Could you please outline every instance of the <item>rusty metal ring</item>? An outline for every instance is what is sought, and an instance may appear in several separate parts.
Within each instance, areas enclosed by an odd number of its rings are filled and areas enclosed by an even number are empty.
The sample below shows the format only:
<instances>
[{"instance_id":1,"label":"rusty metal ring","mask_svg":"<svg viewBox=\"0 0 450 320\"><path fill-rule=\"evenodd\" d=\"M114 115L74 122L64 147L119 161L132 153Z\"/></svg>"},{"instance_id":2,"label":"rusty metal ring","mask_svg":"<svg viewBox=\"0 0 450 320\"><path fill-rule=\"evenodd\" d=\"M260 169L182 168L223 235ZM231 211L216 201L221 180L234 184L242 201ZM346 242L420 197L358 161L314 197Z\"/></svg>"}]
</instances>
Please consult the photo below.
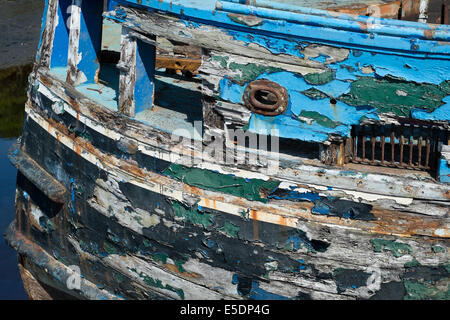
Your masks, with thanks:
<instances>
[{"instance_id":1,"label":"rusty metal ring","mask_svg":"<svg viewBox=\"0 0 450 320\"><path fill-rule=\"evenodd\" d=\"M249 101L252 106L256 109L261 109L269 111L274 111L278 109L282 102L282 97L280 96L280 92L275 92L271 90L269 90L267 86L259 85L252 85L249 92ZM265 91L275 96L276 100L276 103L272 105L263 103L257 100L256 95L259 92L263 92L261 91Z\"/></svg>"},{"instance_id":2,"label":"rusty metal ring","mask_svg":"<svg viewBox=\"0 0 450 320\"><path fill-rule=\"evenodd\" d=\"M265 79L254 81L248 84L244 92L244 102L247 107L253 112L259 114L267 116L275 116L280 114L284 112L288 104L289 98L287 90L283 87L276 83ZM259 100L258 99L257 94L263 92L265 92L273 98L275 98L274 103L265 103Z\"/></svg>"}]
</instances>

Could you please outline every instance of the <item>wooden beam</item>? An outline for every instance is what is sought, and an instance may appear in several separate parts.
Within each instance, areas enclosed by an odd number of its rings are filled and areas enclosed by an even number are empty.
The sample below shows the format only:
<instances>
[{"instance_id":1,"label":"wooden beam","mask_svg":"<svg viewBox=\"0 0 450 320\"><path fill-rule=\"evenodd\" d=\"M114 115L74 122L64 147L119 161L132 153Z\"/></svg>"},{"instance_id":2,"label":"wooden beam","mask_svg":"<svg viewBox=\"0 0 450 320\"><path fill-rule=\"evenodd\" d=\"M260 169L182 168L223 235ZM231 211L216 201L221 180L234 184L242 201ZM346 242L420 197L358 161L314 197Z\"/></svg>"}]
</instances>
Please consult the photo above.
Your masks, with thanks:
<instances>
[{"instance_id":1,"label":"wooden beam","mask_svg":"<svg viewBox=\"0 0 450 320\"><path fill-rule=\"evenodd\" d=\"M194 74L197 73L198 68L201 66L201 59L197 59L177 57L171 56L158 55L156 58L156 69L164 68L179 71L189 71Z\"/></svg>"},{"instance_id":2,"label":"wooden beam","mask_svg":"<svg viewBox=\"0 0 450 320\"><path fill-rule=\"evenodd\" d=\"M129 29L124 27L122 30L121 45L121 57L117 66L120 70L119 91L119 100L118 111L123 114L134 118L135 111L134 90L136 79L136 39L129 36Z\"/></svg>"}]
</instances>

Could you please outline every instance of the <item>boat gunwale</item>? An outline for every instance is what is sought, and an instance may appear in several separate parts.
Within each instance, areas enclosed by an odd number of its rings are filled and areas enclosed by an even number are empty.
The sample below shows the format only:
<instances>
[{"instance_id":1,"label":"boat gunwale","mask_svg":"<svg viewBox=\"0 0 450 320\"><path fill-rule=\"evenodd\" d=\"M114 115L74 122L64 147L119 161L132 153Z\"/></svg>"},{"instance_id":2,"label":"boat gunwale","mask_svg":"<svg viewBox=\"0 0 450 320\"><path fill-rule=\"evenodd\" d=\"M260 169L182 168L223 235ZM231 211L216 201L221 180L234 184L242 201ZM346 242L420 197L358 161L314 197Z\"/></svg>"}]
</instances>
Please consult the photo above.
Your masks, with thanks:
<instances>
[{"instance_id":1,"label":"boat gunwale","mask_svg":"<svg viewBox=\"0 0 450 320\"><path fill-rule=\"evenodd\" d=\"M138 0L117 0L118 4L148 10L156 10L162 13L173 14L186 18L196 18L205 20L207 16L216 17L218 18L209 20L209 24L225 23L219 13L227 14L231 12L268 19L273 19L273 21L288 21L295 22L297 18L303 18L297 23L315 25L319 27L329 27L334 25L336 30L345 30L346 24L353 22L356 29L350 31L354 32L359 29L359 33L384 35L400 37L399 34L403 34L405 38L412 38L417 37L423 40L435 40L439 41L450 42L450 25L435 24L420 22L408 21L383 18L376 18L369 16L352 15L345 13L333 13L329 11L298 6L295 6L297 12L253 6L231 2L221 2L220 0L214 3L214 8L212 12L207 9L190 6L188 1L178 1L176 2L168 0L149 0L147 4L143 4ZM376 20L376 24L387 27L382 34L379 29L374 28L368 32L367 25L374 25ZM233 25L238 25L244 28L244 25L236 23L228 19L227 23ZM423 31L424 33L416 35L417 30ZM258 25L250 28L253 29L260 29ZM402 32L397 32L400 27Z\"/></svg>"},{"instance_id":2,"label":"boat gunwale","mask_svg":"<svg viewBox=\"0 0 450 320\"><path fill-rule=\"evenodd\" d=\"M362 22L363 23L372 23L373 19L376 19L379 24L390 26L401 26L419 28L426 30L444 29L444 31L450 32L450 25L429 23L415 21L401 20L389 18L382 18L370 16L365 16L349 13L337 12L330 10L319 9L295 5L291 5L268 1L269 0L252 0L257 5L252 5L240 4L244 6L252 7L256 9L260 8L283 11L328 17L328 18ZM225 2L239 4L229 0L218 0L217 3Z\"/></svg>"},{"instance_id":3,"label":"boat gunwale","mask_svg":"<svg viewBox=\"0 0 450 320\"><path fill-rule=\"evenodd\" d=\"M180 22L198 24L193 27L211 27L223 32L230 32L232 38L234 33L239 32L243 34L253 34L265 37L269 36L275 39L281 39L298 42L315 43L351 49L419 58L434 59L450 59L450 31L446 34L448 41L433 40L434 30L424 30L427 36L417 37L404 37L400 35L380 34L370 33L365 30L358 32L322 26L293 23L280 20L263 19L271 25L249 26L236 22L228 17L229 12L219 11L209 12L205 10L192 9L188 10L175 4L170 5L163 1L150 8L127 1L118 2L117 10L108 11L103 13L103 17L137 31L147 33L147 27L141 23L146 19L135 20L139 16L128 17L126 13L141 14L152 14L174 19L179 19ZM208 15L212 17L222 15L222 20L216 20L208 19ZM302 28L308 33L296 34ZM288 28L293 33L285 33ZM392 31L399 27L393 26ZM311 35L314 30L314 37ZM322 32L317 33L318 29Z\"/></svg>"}]
</instances>

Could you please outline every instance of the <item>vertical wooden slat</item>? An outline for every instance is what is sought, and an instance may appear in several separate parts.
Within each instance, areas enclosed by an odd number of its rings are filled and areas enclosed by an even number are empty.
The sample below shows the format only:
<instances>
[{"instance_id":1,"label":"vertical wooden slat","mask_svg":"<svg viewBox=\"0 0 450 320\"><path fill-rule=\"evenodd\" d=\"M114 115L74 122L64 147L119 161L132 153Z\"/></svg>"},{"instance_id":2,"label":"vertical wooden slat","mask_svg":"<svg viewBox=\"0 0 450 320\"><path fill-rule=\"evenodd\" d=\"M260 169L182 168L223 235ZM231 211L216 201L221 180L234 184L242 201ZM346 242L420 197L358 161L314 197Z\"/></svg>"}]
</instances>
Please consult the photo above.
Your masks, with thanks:
<instances>
[{"instance_id":1,"label":"vertical wooden slat","mask_svg":"<svg viewBox=\"0 0 450 320\"><path fill-rule=\"evenodd\" d=\"M41 39L37 54L37 59L39 67L48 68L50 67L53 45L57 23L58 15L58 10L59 0L49 0L47 8L43 18L44 27L41 33Z\"/></svg>"},{"instance_id":2,"label":"vertical wooden slat","mask_svg":"<svg viewBox=\"0 0 450 320\"><path fill-rule=\"evenodd\" d=\"M400 141L400 157L399 161L401 166L403 166L403 162L404 146L404 127L402 124L401 128Z\"/></svg>"},{"instance_id":3,"label":"vertical wooden slat","mask_svg":"<svg viewBox=\"0 0 450 320\"><path fill-rule=\"evenodd\" d=\"M364 126L363 125L362 141L362 159L363 161L366 160L365 152L366 138L365 131L366 127Z\"/></svg>"},{"instance_id":4,"label":"vertical wooden slat","mask_svg":"<svg viewBox=\"0 0 450 320\"><path fill-rule=\"evenodd\" d=\"M422 150L423 140L422 136L419 136L418 141L418 167L420 168L422 164Z\"/></svg>"},{"instance_id":5,"label":"vertical wooden slat","mask_svg":"<svg viewBox=\"0 0 450 320\"><path fill-rule=\"evenodd\" d=\"M395 133L393 127L391 127L391 138L390 136L391 144L391 161L393 165L395 161Z\"/></svg>"},{"instance_id":6,"label":"vertical wooden slat","mask_svg":"<svg viewBox=\"0 0 450 320\"><path fill-rule=\"evenodd\" d=\"M351 157L351 156L353 149L353 141L352 136L349 138L345 139L344 150L343 160L344 164L348 163Z\"/></svg>"},{"instance_id":7,"label":"vertical wooden slat","mask_svg":"<svg viewBox=\"0 0 450 320\"><path fill-rule=\"evenodd\" d=\"M428 14L429 0L420 0L419 7L419 17L418 22L426 23L428 19Z\"/></svg>"},{"instance_id":8,"label":"vertical wooden slat","mask_svg":"<svg viewBox=\"0 0 450 320\"><path fill-rule=\"evenodd\" d=\"M413 142L413 128L411 125L410 128L409 145L409 166L412 166L413 164L413 151L414 147Z\"/></svg>"},{"instance_id":9,"label":"vertical wooden slat","mask_svg":"<svg viewBox=\"0 0 450 320\"><path fill-rule=\"evenodd\" d=\"M437 156L440 150L439 151L440 139L440 135L439 130L435 130L435 139L434 155L433 159L434 165L437 165L438 159L438 157Z\"/></svg>"},{"instance_id":10,"label":"vertical wooden slat","mask_svg":"<svg viewBox=\"0 0 450 320\"><path fill-rule=\"evenodd\" d=\"M67 73L66 82L72 85L76 85L84 81L82 73L78 70L79 54L80 31L81 13L81 8L82 0L73 0L71 7L70 17L69 40L69 46L67 60Z\"/></svg>"},{"instance_id":11,"label":"vertical wooden slat","mask_svg":"<svg viewBox=\"0 0 450 320\"><path fill-rule=\"evenodd\" d=\"M375 162L375 155L376 139L375 126L372 126L371 141L372 147L372 151L371 149L372 154L371 161L373 165Z\"/></svg>"},{"instance_id":12,"label":"vertical wooden slat","mask_svg":"<svg viewBox=\"0 0 450 320\"><path fill-rule=\"evenodd\" d=\"M429 164L431 148L431 127L429 127L427 131L426 144L426 150L425 167L427 169L429 169Z\"/></svg>"},{"instance_id":13,"label":"vertical wooden slat","mask_svg":"<svg viewBox=\"0 0 450 320\"><path fill-rule=\"evenodd\" d=\"M344 142L341 142L339 146L339 148L337 160L337 165L339 166L343 166L345 162L345 153Z\"/></svg>"},{"instance_id":14,"label":"vertical wooden slat","mask_svg":"<svg viewBox=\"0 0 450 320\"><path fill-rule=\"evenodd\" d=\"M366 137L367 136L363 135L361 141L362 139L362 157L363 161L366 160L366 152L365 148L366 144Z\"/></svg>"},{"instance_id":15,"label":"vertical wooden slat","mask_svg":"<svg viewBox=\"0 0 450 320\"><path fill-rule=\"evenodd\" d=\"M121 41L121 57L119 63L117 65L120 71L119 90L120 93L119 98L118 111L123 114L132 117L135 115L135 109L134 92L136 80L136 40L128 34L130 29L123 27Z\"/></svg>"}]
</instances>

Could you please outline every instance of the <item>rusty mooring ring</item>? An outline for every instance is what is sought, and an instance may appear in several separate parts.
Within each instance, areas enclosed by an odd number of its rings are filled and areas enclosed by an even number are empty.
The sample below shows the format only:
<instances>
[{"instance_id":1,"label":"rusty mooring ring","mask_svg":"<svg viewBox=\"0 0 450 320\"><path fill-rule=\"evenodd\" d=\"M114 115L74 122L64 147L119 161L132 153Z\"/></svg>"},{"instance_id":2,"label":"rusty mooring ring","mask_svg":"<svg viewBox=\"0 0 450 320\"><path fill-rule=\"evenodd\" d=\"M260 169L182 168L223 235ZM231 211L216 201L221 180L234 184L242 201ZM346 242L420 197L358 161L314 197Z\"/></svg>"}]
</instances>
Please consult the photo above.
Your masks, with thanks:
<instances>
[{"instance_id":1,"label":"rusty mooring ring","mask_svg":"<svg viewBox=\"0 0 450 320\"><path fill-rule=\"evenodd\" d=\"M285 88L274 82L264 79L260 80L256 80L248 84L244 92L244 103L252 112L267 116L275 116L284 112L288 104L289 98L288 92ZM262 93L266 93L267 98L266 101L262 101Z\"/></svg>"}]
</instances>

